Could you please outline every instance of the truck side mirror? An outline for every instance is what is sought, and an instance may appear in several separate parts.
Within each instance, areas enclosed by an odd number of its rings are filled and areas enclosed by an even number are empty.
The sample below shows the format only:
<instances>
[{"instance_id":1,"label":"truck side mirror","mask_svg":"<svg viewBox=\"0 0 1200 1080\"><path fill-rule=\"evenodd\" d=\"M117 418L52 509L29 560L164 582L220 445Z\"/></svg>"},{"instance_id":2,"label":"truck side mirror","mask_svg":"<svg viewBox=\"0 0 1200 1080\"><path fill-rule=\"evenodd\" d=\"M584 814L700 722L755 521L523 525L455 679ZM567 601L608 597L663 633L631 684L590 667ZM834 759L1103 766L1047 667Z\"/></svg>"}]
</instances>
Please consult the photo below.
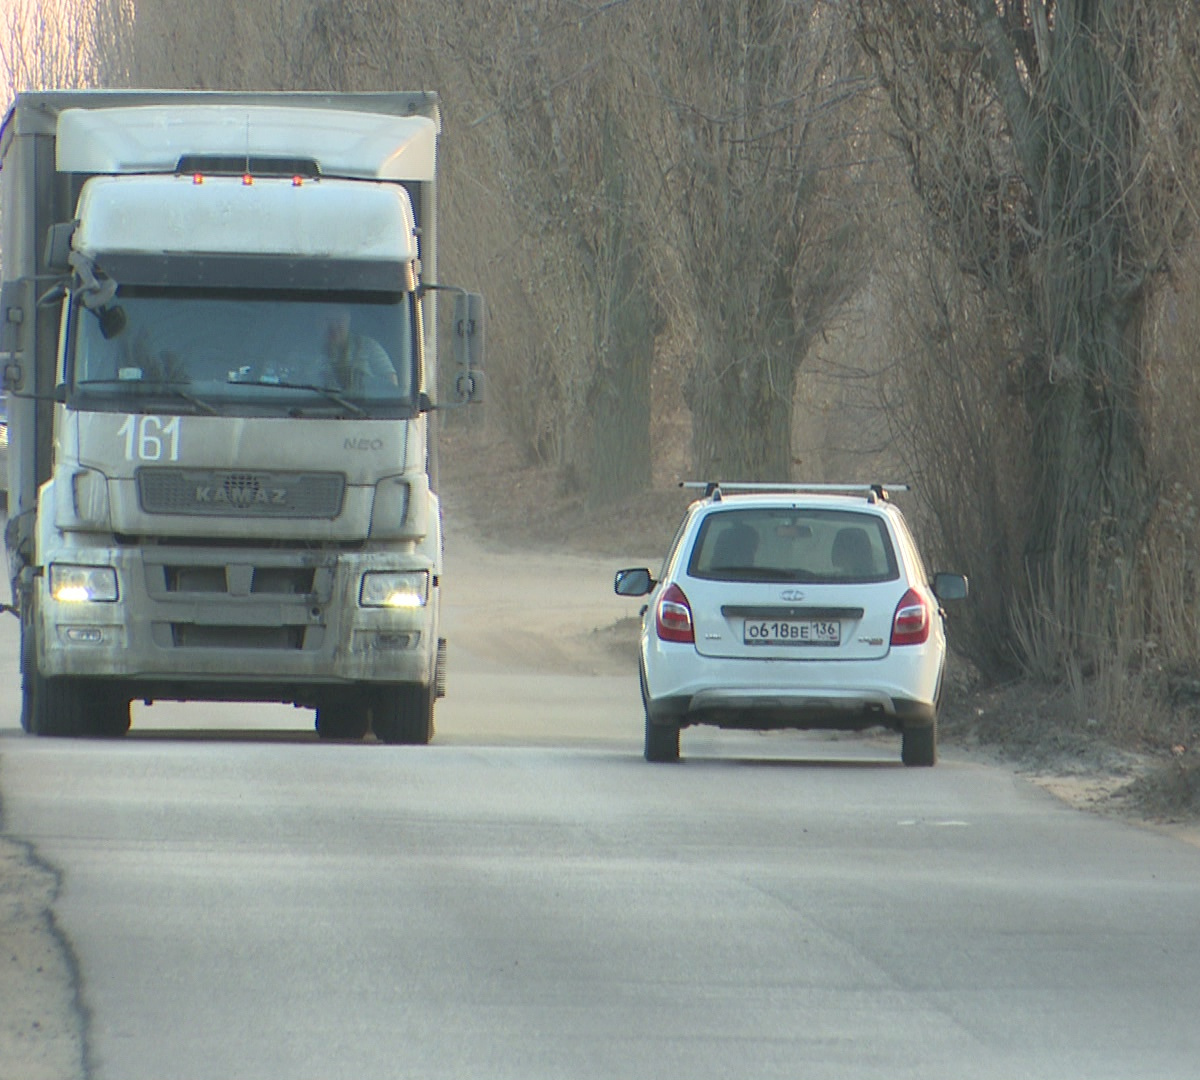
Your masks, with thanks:
<instances>
[{"instance_id":1,"label":"truck side mirror","mask_svg":"<svg viewBox=\"0 0 1200 1080\"><path fill-rule=\"evenodd\" d=\"M47 231L44 253L44 261L49 272L67 274L70 270L69 258L71 251L71 243L77 222L71 221L51 225Z\"/></svg>"},{"instance_id":2,"label":"truck side mirror","mask_svg":"<svg viewBox=\"0 0 1200 1080\"><path fill-rule=\"evenodd\" d=\"M455 357L460 373L456 379L455 388L461 402L480 402L483 396L483 383L482 372L485 348L485 328L486 316L484 300L480 293L455 292L454 325Z\"/></svg>"},{"instance_id":3,"label":"truck side mirror","mask_svg":"<svg viewBox=\"0 0 1200 1080\"><path fill-rule=\"evenodd\" d=\"M0 285L0 356L3 360L2 379L3 390L20 391L24 382L23 359L25 348L26 319L29 289L25 281L8 281Z\"/></svg>"}]
</instances>

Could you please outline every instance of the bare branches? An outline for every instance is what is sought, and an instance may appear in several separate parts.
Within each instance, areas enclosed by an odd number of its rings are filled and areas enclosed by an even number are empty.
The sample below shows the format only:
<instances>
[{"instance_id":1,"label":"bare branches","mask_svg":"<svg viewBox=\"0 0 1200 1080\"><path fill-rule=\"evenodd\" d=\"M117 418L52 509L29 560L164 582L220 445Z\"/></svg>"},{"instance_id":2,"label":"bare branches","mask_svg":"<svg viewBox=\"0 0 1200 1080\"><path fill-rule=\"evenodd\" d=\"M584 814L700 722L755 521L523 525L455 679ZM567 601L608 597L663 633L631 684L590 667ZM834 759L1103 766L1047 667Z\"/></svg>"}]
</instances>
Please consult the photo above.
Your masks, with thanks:
<instances>
[{"instance_id":1,"label":"bare branches","mask_svg":"<svg viewBox=\"0 0 1200 1080\"><path fill-rule=\"evenodd\" d=\"M685 390L693 416L693 467L709 475L787 477L791 470L791 415L797 375L812 342L861 280L865 262L860 224L861 203L853 194L864 174L855 164L868 140L859 126L867 88L836 13L813 5L745 0L736 4L702 4L699 11L672 9L643 15L646 39L671 43L650 53L645 77L664 107L660 117L661 181L669 210L667 236L677 259L678 306L694 313L696 359Z\"/></svg>"},{"instance_id":2,"label":"bare branches","mask_svg":"<svg viewBox=\"0 0 1200 1080\"><path fill-rule=\"evenodd\" d=\"M96 33L96 22L99 15L111 16L107 0L6 0L0 11L0 74L9 98L21 90L80 86L97 82L102 64L103 46Z\"/></svg>"},{"instance_id":3,"label":"bare branches","mask_svg":"<svg viewBox=\"0 0 1200 1080\"><path fill-rule=\"evenodd\" d=\"M1012 597L1051 573L1089 573L1053 594L1076 609L1055 612L1057 626L1082 627L1085 597L1104 577L1103 552L1131 553L1149 519L1157 481L1148 467L1147 351L1142 330L1154 280L1171 266L1196 219L1187 185L1199 158L1192 117L1200 103L1181 46L1200 30L1194 5L1133 0L1095 0L1086 4L1036 0L857 0L859 33L887 90L930 230L948 265L974 282L979 318L994 331L958 362L996 364L1022 415L1009 432L1024 433L1028 444L1018 448L1007 433L988 452L1028 466L1018 497L1032 502L1009 510L1025 532L1015 540L1028 566L1007 585ZM921 346L933 357L943 346L929 335ZM961 463L944 453L940 468L953 473ZM948 52L939 45L948 34L960 47Z\"/></svg>"}]
</instances>

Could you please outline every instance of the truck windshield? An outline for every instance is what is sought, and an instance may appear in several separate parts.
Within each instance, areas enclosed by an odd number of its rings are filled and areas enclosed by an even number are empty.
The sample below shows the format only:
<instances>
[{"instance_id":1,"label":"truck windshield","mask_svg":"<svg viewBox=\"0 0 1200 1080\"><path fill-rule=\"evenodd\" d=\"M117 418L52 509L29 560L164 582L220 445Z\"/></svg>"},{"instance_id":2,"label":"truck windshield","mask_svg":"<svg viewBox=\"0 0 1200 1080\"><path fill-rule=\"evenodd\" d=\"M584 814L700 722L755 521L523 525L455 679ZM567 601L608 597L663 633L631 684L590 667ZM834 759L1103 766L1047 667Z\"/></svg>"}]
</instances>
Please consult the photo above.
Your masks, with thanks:
<instances>
[{"instance_id":1,"label":"truck windshield","mask_svg":"<svg viewBox=\"0 0 1200 1080\"><path fill-rule=\"evenodd\" d=\"M419 383L414 344L414 301L409 293L336 293L299 291L122 286L105 312L93 312L77 304L72 313L69 381L74 397L84 396L89 407L130 408L133 400L145 400L148 407L159 407L163 398L208 412L320 414L329 412L390 415L412 409Z\"/></svg>"}]
</instances>

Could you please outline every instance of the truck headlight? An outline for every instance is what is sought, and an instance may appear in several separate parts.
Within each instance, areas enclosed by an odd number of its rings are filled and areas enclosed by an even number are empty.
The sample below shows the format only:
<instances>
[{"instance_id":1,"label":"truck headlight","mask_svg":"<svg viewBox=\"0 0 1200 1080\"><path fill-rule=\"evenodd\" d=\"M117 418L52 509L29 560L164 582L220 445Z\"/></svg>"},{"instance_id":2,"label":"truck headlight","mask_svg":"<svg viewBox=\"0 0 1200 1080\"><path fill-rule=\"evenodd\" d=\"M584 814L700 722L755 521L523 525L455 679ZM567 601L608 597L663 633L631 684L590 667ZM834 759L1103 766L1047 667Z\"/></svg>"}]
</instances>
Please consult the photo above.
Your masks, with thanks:
<instances>
[{"instance_id":1,"label":"truck headlight","mask_svg":"<svg viewBox=\"0 0 1200 1080\"><path fill-rule=\"evenodd\" d=\"M427 603L429 587L429 574L427 570L402 572L368 572L363 575L360 593L360 606L367 607L413 608L422 607Z\"/></svg>"},{"instance_id":2,"label":"truck headlight","mask_svg":"<svg viewBox=\"0 0 1200 1080\"><path fill-rule=\"evenodd\" d=\"M51 564L49 571L49 591L54 600L66 603L115 602L118 598L117 571L111 567L85 566L64 564Z\"/></svg>"}]
</instances>

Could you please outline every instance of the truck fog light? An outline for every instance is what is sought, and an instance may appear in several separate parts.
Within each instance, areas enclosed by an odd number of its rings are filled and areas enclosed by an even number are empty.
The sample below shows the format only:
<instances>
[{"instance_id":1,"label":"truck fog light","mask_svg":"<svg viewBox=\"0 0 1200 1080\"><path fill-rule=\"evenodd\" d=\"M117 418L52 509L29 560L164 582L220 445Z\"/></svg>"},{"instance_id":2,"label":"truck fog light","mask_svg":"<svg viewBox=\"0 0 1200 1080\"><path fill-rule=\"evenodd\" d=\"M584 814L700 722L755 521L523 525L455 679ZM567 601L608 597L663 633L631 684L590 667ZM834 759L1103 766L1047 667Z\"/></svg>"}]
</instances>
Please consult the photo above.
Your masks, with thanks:
<instances>
[{"instance_id":1,"label":"truck fog light","mask_svg":"<svg viewBox=\"0 0 1200 1080\"><path fill-rule=\"evenodd\" d=\"M97 628L87 627L70 627L65 629L64 635L69 642L79 644L101 644L104 639L103 631Z\"/></svg>"},{"instance_id":2,"label":"truck fog light","mask_svg":"<svg viewBox=\"0 0 1200 1080\"><path fill-rule=\"evenodd\" d=\"M368 572L363 575L360 593L360 605L364 607L414 608L424 607L427 602L429 586L428 570L403 572Z\"/></svg>"},{"instance_id":3,"label":"truck fog light","mask_svg":"<svg viewBox=\"0 0 1200 1080\"><path fill-rule=\"evenodd\" d=\"M61 603L115 602L118 598L117 571L111 567L86 566L63 564L51 564L49 572L49 590L52 597Z\"/></svg>"}]
</instances>

